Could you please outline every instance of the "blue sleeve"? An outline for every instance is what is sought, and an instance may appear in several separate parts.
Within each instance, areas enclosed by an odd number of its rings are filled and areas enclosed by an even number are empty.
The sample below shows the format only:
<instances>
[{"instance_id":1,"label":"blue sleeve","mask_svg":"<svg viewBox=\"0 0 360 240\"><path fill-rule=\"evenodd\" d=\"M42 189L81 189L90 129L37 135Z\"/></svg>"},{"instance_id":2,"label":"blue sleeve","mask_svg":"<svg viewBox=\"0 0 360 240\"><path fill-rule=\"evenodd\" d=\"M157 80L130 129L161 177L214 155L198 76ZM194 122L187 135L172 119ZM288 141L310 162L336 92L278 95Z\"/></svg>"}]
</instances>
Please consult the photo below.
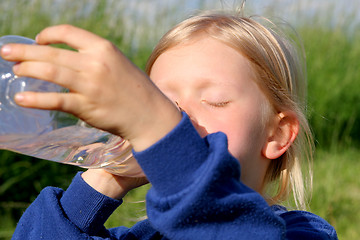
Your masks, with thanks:
<instances>
[{"instance_id":1,"label":"blue sleeve","mask_svg":"<svg viewBox=\"0 0 360 240\"><path fill-rule=\"evenodd\" d=\"M219 133L211 134L202 140L192 125L185 113L181 122L175 129L153 146L141 152L134 152L135 156L153 186L147 196L147 211L149 220L154 228L169 239L238 239L262 239L292 239L291 229L295 225L288 225L285 219L281 217L272 210L262 196L240 182L240 166L238 160L229 154L226 135ZM297 230L306 232L308 236L314 236L306 228ZM305 238L308 239L328 239L324 238Z\"/></svg>"},{"instance_id":2,"label":"blue sleeve","mask_svg":"<svg viewBox=\"0 0 360 240\"><path fill-rule=\"evenodd\" d=\"M338 239L337 234L334 228L328 223L323 219L316 215L312 213L303 211L289 211L280 215L286 222L287 228L288 228L286 236L287 236L287 239L299 240L306 239L327 239L336 240Z\"/></svg>"},{"instance_id":3,"label":"blue sleeve","mask_svg":"<svg viewBox=\"0 0 360 240\"><path fill-rule=\"evenodd\" d=\"M279 216L275 215L262 196L240 182L240 166L238 161L228 153L227 137L221 133L212 134L203 139L197 134L188 117L184 114L182 121L176 128L156 144L142 152L134 153L136 158L153 186L147 196L147 209L149 220L156 229L170 239L284 239L286 230L284 221Z\"/></svg>"},{"instance_id":4,"label":"blue sleeve","mask_svg":"<svg viewBox=\"0 0 360 240\"><path fill-rule=\"evenodd\" d=\"M112 235L110 231L106 230L104 226L105 222L112 213L121 203L121 201L113 199L99 193L86 184L79 173L78 173L65 193L62 189L52 187L48 187L43 190L36 199L25 212L20 220L14 233L12 239L17 240L24 240L29 239L33 240L44 239L91 239L112 239ZM121 234L121 230L119 227L117 234Z\"/></svg>"}]
</instances>

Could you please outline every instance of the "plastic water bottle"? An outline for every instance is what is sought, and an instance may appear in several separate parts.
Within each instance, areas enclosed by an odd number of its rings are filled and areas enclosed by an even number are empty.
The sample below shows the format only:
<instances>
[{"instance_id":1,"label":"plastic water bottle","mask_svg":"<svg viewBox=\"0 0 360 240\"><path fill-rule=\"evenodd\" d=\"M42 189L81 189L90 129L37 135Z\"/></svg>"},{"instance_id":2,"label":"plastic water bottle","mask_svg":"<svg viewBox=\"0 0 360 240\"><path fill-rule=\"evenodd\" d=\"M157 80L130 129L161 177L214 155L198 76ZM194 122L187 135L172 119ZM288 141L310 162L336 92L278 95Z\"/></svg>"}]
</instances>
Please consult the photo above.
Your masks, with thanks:
<instances>
[{"instance_id":1,"label":"plastic water bottle","mask_svg":"<svg viewBox=\"0 0 360 240\"><path fill-rule=\"evenodd\" d=\"M114 174L125 176L135 177L144 176L143 172L132 155L132 147L128 142L119 137L89 126L84 122L70 114L56 111L42 110L26 108L21 107L14 102L14 95L18 92L26 91L43 92L66 92L66 89L52 83L36 79L25 77L18 77L13 73L12 68L15 63L0 59L0 148L39 158L67 164L75 165L86 168L104 168L108 171ZM0 37L0 48L7 43L12 43L35 44L34 40L18 36L9 36Z\"/></svg>"}]
</instances>

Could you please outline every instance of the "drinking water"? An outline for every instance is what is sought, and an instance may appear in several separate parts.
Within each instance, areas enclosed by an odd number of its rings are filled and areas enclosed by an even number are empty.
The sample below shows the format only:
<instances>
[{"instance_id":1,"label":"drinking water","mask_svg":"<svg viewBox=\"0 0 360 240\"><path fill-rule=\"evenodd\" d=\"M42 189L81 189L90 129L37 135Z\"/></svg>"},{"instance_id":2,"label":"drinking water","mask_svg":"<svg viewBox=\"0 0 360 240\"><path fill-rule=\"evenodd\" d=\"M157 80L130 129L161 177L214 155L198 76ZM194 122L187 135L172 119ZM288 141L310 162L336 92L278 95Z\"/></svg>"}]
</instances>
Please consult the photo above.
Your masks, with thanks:
<instances>
[{"instance_id":1,"label":"drinking water","mask_svg":"<svg viewBox=\"0 0 360 240\"><path fill-rule=\"evenodd\" d=\"M119 137L92 127L70 114L54 111L25 108L18 106L14 101L14 95L18 92L26 91L43 92L66 92L66 89L52 83L36 79L25 77L19 77L13 74L12 68L15 63L6 61L0 57L0 149L4 149L31 156L52 161L75 165L86 168L104 168L108 171L114 174L125 176L135 177L144 176L143 172L132 155L132 147L128 142ZM0 48L7 43L35 44L34 40L18 36L4 36L0 38Z\"/></svg>"}]
</instances>

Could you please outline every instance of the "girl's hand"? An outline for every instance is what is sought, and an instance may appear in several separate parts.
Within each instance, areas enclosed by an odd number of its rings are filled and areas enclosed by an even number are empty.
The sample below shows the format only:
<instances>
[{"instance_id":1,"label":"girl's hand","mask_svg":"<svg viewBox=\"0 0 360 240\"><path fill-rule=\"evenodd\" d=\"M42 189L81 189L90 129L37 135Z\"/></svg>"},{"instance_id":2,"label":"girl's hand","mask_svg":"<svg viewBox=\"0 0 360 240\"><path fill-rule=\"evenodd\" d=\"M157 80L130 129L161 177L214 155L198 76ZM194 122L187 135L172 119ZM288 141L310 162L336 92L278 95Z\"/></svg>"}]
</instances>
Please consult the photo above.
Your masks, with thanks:
<instances>
[{"instance_id":1,"label":"girl's hand","mask_svg":"<svg viewBox=\"0 0 360 240\"><path fill-rule=\"evenodd\" d=\"M109 197L116 199L120 199L124 197L128 191L141 186L148 183L147 179L144 177L139 178L125 177L114 175L102 169L90 169L83 173L82 174L82 178L93 188L99 192Z\"/></svg>"},{"instance_id":2,"label":"girl's hand","mask_svg":"<svg viewBox=\"0 0 360 240\"><path fill-rule=\"evenodd\" d=\"M140 151L150 146L169 132L181 120L181 114L170 100L164 96L148 77L133 64L110 42L96 35L81 29L68 25L60 25L44 29L36 38L38 45L9 44L2 47L1 56L7 60L20 62L14 66L14 73L19 76L27 76L52 82L69 89L69 93L43 93L25 92L16 95L15 100L20 106L35 108L64 111L76 116L93 126L120 136L130 141L136 151ZM74 51L56 48L47 44L64 43L78 51Z\"/></svg>"}]
</instances>

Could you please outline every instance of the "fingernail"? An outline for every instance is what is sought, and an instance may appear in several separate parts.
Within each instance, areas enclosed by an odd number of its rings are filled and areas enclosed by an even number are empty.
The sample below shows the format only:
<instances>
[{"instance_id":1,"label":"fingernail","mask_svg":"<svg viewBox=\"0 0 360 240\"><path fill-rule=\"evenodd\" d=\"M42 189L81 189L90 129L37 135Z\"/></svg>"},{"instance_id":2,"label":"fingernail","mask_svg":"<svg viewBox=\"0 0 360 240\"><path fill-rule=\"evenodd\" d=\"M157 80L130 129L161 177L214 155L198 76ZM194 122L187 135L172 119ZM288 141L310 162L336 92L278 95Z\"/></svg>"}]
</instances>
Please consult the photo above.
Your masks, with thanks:
<instances>
[{"instance_id":1,"label":"fingernail","mask_svg":"<svg viewBox=\"0 0 360 240\"><path fill-rule=\"evenodd\" d=\"M38 43L39 34L37 34L35 38L35 42Z\"/></svg>"},{"instance_id":2,"label":"fingernail","mask_svg":"<svg viewBox=\"0 0 360 240\"><path fill-rule=\"evenodd\" d=\"M11 51L11 47L8 45L4 45L1 49L2 56L3 55L9 55Z\"/></svg>"},{"instance_id":3,"label":"fingernail","mask_svg":"<svg viewBox=\"0 0 360 240\"><path fill-rule=\"evenodd\" d=\"M14 97L14 99L15 101L20 103L21 102L25 99L24 95L21 93L17 93Z\"/></svg>"}]
</instances>

